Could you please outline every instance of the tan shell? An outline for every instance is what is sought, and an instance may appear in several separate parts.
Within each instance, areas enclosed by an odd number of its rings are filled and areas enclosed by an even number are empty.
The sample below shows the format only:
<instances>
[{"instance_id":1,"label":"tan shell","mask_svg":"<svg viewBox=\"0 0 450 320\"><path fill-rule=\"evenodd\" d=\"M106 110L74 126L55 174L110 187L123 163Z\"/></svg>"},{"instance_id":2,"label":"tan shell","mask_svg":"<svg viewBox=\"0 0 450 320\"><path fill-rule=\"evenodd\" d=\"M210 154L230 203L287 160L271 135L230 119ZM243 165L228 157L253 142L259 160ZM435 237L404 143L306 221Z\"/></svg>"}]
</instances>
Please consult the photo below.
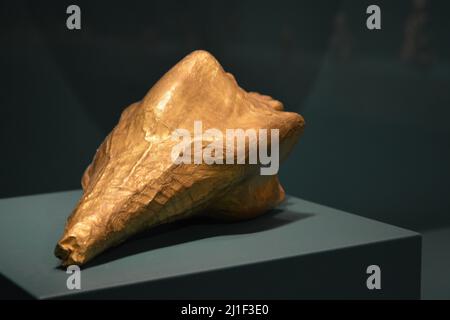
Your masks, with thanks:
<instances>
[{"instance_id":1,"label":"tan shell","mask_svg":"<svg viewBox=\"0 0 450 320\"><path fill-rule=\"evenodd\" d=\"M248 219L263 213L281 202L284 198L284 192L276 176L261 176L258 165L240 164L215 165L201 164L174 164L170 155L175 142L171 139L172 131L178 128L193 130L194 121L202 120L203 130L214 128L224 131L228 128L279 129L280 149L280 159L284 158L294 145L303 129L304 120L298 113L284 112L281 103L267 96L247 92L240 88L232 75L226 72L212 55L204 51L195 51L179 62L154 85L142 100L131 105L124 110L117 125L101 144L92 162L86 170L82 178L83 195L68 220L64 232L55 249L55 253L62 261L62 265L83 264L108 248L116 245L137 233L157 225L197 214L201 214L230 219Z\"/></svg>"}]
</instances>

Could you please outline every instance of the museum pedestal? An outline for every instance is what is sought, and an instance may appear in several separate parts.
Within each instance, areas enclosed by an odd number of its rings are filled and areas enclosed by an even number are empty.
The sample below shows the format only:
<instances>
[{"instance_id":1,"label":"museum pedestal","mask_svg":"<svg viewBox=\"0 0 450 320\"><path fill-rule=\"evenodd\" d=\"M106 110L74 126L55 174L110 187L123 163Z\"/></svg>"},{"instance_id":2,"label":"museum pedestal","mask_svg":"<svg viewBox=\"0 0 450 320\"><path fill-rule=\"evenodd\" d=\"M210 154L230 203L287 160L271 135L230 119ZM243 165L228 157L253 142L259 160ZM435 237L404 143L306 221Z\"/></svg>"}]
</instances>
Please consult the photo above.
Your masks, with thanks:
<instances>
[{"instance_id":1,"label":"museum pedestal","mask_svg":"<svg viewBox=\"0 0 450 320\"><path fill-rule=\"evenodd\" d=\"M69 290L66 284L69 275L58 266L58 260L53 254L54 247L63 230L66 219L80 196L81 191L70 191L0 200L0 289L2 297L28 297L41 299L58 298L141 298L164 299L172 298L267 299L327 298L337 299L352 298L361 299L420 298L421 250L421 237L417 233L292 197L288 197L284 204L277 209L257 219L235 223L221 223L198 219L159 227L138 236L115 248L109 250L81 268L81 289ZM367 280L371 275L366 272L369 265L379 265L381 289L368 289Z\"/></svg>"}]
</instances>

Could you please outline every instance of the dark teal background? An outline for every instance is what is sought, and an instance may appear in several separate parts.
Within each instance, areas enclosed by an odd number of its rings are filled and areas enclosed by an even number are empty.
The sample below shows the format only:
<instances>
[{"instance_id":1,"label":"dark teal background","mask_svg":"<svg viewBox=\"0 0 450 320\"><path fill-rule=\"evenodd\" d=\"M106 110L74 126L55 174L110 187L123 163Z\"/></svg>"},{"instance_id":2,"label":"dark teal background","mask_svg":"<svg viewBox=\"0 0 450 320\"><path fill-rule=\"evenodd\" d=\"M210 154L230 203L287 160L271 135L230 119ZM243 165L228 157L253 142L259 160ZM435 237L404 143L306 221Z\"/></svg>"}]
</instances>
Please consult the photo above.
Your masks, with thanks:
<instances>
[{"instance_id":1,"label":"dark teal background","mask_svg":"<svg viewBox=\"0 0 450 320\"><path fill-rule=\"evenodd\" d=\"M109 1L19 1L1 1L0 10L0 81L1 135L0 196L5 197L79 188L81 175L101 141L114 125L124 107L141 98L160 76L185 55L197 48L211 51L244 88L270 94L284 102L287 109L302 112L307 122L306 131L296 149L281 169L281 179L288 193L310 200L387 222L419 230L450 224L450 123L450 86L448 1L430 1L425 10L427 20L422 31L428 40L424 51L432 57L426 61L404 62L401 57L406 21L412 15L413 1L130 1L114 3ZM65 26L66 6L77 3L82 9L82 31L69 31ZM369 4L378 4L382 11L382 30L370 31L366 28L366 9Z\"/></svg>"}]
</instances>

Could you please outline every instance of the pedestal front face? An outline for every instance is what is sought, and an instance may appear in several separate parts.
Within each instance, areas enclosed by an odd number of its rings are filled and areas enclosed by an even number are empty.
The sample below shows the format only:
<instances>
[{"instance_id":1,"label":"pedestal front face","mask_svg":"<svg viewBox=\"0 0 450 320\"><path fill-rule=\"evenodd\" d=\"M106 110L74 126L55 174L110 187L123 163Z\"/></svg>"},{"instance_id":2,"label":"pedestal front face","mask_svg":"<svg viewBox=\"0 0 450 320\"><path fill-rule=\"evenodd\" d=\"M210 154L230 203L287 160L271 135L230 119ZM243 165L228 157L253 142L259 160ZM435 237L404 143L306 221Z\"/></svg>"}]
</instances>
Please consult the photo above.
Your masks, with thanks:
<instances>
[{"instance_id":1,"label":"pedestal front face","mask_svg":"<svg viewBox=\"0 0 450 320\"><path fill-rule=\"evenodd\" d=\"M195 220L156 228L104 253L82 268L80 274L81 289L68 290L67 280L71 275L58 267L59 261L53 255L53 249L62 232L67 217L81 195L80 190L0 200L0 272L2 276L0 287L3 297L18 293L41 299L52 298L226 298L230 299L249 298L295 299L300 298L330 298L334 299L355 298L420 298L421 239L420 234L291 197L278 209L254 220L235 223L220 223L202 220Z\"/></svg>"}]
</instances>

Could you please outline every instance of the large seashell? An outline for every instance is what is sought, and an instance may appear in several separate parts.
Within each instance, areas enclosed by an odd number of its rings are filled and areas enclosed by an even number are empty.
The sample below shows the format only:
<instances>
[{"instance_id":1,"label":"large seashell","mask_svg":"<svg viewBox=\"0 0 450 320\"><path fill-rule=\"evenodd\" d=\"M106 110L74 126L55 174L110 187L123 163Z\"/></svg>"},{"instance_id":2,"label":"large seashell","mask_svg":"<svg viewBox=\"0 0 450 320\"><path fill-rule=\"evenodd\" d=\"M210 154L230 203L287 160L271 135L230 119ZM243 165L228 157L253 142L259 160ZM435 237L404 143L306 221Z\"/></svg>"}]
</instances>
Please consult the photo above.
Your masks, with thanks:
<instances>
[{"instance_id":1,"label":"large seashell","mask_svg":"<svg viewBox=\"0 0 450 320\"><path fill-rule=\"evenodd\" d=\"M268 96L247 92L240 88L232 75L226 72L212 55L204 51L195 51L179 62L154 85L142 100L131 105L124 110L117 125L102 143L82 178L83 195L68 220L64 232L55 249L55 253L62 261L62 265L83 264L108 248L117 245L138 232L161 224L202 214L231 220L252 218L279 204L285 197L276 175L261 175L261 164L196 164L174 163L171 154L177 142L173 140L172 133L177 129L186 129L193 133L195 121L201 121L204 133L209 127L224 131L230 129L279 129L279 156L282 161L293 147L303 130L304 120L298 113L284 112L281 103ZM201 151L212 141L200 140Z\"/></svg>"}]
</instances>

